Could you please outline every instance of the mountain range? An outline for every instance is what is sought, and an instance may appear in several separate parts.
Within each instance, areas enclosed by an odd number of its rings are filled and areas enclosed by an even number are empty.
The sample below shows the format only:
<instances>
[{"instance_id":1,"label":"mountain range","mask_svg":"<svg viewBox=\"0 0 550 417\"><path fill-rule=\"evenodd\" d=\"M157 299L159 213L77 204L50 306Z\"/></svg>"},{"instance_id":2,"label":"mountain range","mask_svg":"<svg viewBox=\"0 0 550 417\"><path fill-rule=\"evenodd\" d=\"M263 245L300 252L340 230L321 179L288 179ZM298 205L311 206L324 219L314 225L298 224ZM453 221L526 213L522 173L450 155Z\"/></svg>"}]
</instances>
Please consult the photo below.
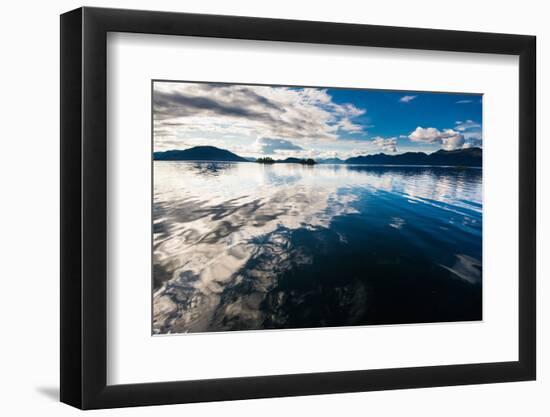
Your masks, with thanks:
<instances>
[{"instance_id":1,"label":"mountain range","mask_svg":"<svg viewBox=\"0 0 550 417\"><path fill-rule=\"evenodd\" d=\"M465 166L482 167L482 149L477 147L453 150L439 150L430 154L419 152L408 152L401 154L393 155L389 155L381 153L372 155L353 157L346 160L346 164L392 165L419 165L452 166Z\"/></svg>"},{"instance_id":2,"label":"mountain range","mask_svg":"<svg viewBox=\"0 0 550 417\"><path fill-rule=\"evenodd\" d=\"M377 154L353 157L343 160L338 158L320 159L314 162L324 164L350 164L373 165L423 165L446 166L463 166L482 167L482 149L477 147L471 148L452 150L439 150L430 154L419 152L407 152L402 154L392 155L381 153ZM184 150L172 150L160 152L154 152L154 160L175 161L212 161L235 162L253 162L255 158L245 158L226 150L211 146L197 146ZM301 163L302 158L296 158L290 157L283 160L276 160L275 163Z\"/></svg>"}]
</instances>

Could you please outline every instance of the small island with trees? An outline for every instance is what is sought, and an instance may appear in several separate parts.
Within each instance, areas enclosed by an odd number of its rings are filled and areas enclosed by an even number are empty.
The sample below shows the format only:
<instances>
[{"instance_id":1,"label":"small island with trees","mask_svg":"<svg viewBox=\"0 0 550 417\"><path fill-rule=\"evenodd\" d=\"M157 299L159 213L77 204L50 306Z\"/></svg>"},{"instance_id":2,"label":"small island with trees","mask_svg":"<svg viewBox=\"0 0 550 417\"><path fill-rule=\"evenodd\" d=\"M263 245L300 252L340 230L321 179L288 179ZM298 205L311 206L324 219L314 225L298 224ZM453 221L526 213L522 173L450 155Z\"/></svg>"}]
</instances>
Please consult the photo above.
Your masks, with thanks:
<instances>
[{"instance_id":1,"label":"small island with trees","mask_svg":"<svg viewBox=\"0 0 550 417\"><path fill-rule=\"evenodd\" d=\"M317 162L313 159L309 158L305 159L295 158L287 158L283 160L275 160L269 157L262 157L256 159L257 164L258 163L264 164L285 163L298 163L304 165L315 165Z\"/></svg>"}]
</instances>

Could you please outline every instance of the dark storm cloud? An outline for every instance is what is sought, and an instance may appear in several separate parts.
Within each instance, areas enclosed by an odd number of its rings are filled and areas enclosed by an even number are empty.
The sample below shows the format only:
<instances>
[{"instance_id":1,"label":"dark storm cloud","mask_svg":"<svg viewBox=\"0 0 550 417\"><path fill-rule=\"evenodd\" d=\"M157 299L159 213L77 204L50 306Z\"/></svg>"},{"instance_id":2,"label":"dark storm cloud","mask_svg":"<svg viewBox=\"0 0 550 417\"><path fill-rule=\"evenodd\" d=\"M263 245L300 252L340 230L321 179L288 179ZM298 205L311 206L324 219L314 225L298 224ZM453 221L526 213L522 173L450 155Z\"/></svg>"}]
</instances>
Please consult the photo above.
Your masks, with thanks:
<instances>
[{"instance_id":1,"label":"dark storm cloud","mask_svg":"<svg viewBox=\"0 0 550 417\"><path fill-rule=\"evenodd\" d=\"M154 97L154 106L155 116L159 116L174 117L190 115L203 111L212 114L223 116L231 116L261 118L269 117L267 113L262 113L250 110L249 105L245 99L241 98L237 100L231 105L225 104L207 97L202 96L187 96L181 93L173 93L155 92ZM259 101L256 97L252 97L252 101Z\"/></svg>"}]
</instances>

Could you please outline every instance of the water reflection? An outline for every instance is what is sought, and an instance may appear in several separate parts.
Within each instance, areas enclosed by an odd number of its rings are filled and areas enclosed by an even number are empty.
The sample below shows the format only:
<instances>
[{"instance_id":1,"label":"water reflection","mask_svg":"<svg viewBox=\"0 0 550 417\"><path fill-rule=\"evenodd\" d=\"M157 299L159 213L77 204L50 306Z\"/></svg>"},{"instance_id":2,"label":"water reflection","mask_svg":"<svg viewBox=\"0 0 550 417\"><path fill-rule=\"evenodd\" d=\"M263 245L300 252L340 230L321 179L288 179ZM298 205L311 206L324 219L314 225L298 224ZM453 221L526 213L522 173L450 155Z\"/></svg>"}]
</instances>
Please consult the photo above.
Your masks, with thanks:
<instances>
[{"instance_id":1,"label":"water reflection","mask_svg":"<svg viewBox=\"0 0 550 417\"><path fill-rule=\"evenodd\" d=\"M481 318L481 170L426 167L386 167L331 165L304 166L288 164L156 162L154 166L154 333L333 326L363 324L474 320Z\"/></svg>"}]
</instances>

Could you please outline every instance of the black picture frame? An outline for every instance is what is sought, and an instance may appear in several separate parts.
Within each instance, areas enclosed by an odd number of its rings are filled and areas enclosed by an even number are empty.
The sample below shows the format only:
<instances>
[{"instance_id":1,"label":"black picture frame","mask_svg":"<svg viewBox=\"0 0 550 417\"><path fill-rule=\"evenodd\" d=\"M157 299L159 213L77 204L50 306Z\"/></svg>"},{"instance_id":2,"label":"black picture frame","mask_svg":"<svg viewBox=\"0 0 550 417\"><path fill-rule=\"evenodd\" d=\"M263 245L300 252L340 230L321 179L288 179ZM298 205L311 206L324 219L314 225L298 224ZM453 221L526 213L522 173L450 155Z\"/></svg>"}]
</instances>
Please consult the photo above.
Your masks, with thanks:
<instances>
[{"instance_id":1,"label":"black picture frame","mask_svg":"<svg viewBox=\"0 0 550 417\"><path fill-rule=\"evenodd\" d=\"M82 409L89 409L321 394L534 380L536 376L536 188L536 38L532 36L348 24L241 17L95 8L83 7L61 15L61 358L61 401ZM106 41L108 32L120 32L328 44L517 55L519 59L519 274L519 361L301 374L248 377L108 386L107 382L107 180Z\"/></svg>"}]
</instances>

